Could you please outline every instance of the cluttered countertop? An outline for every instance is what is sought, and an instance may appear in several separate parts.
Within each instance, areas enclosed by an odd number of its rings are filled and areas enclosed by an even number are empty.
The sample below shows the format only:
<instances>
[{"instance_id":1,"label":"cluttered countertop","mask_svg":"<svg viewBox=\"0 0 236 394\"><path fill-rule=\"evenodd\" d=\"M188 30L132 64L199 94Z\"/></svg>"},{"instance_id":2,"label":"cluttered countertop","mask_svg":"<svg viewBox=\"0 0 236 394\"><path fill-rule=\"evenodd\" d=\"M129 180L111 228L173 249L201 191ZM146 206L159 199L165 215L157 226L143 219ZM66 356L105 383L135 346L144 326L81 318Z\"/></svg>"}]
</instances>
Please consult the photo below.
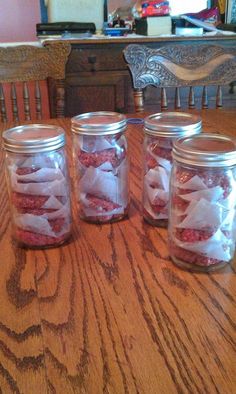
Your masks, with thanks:
<instances>
[{"instance_id":1,"label":"cluttered countertop","mask_svg":"<svg viewBox=\"0 0 236 394\"><path fill-rule=\"evenodd\" d=\"M138 40L145 42L160 41L168 39L178 41L184 38L192 40L196 37L204 39L229 38L235 39L236 32L236 25L226 16L223 20L219 9L216 7L206 9L193 13L186 13L176 16L172 14L171 2L149 1L141 2L141 6L137 8L119 7L105 17L102 27L90 22L61 22L43 23L37 24L37 36L40 42L47 40L67 40L79 42L96 42L96 43L124 41L134 42Z\"/></svg>"},{"instance_id":2,"label":"cluttered countertop","mask_svg":"<svg viewBox=\"0 0 236 394\"><path fill-rule=\"evenodd\" d=\"M124 36L117 36L113 37L100 34L98 35L93 35L90 37L78 37L74 36L68 37L61 36L55 37L47 37L39 39L42 44L45 44L51 41L57 41L59 40L68 41L75 44L98 44L127 43L132 43L141 42L145 43L158 42L163 42L167 40L171 43L172 42L185 41L199 41L200 38L202 41L215 40L217 39L222 40L232 40L232 41L236 39L236 34L232 32L229 34L216 34L208 33L202 35L201 37L197 36L178 36L173 34L169 35L154 36L150 37L135 34L135 33Z\"/></svg>"}]
</instances>

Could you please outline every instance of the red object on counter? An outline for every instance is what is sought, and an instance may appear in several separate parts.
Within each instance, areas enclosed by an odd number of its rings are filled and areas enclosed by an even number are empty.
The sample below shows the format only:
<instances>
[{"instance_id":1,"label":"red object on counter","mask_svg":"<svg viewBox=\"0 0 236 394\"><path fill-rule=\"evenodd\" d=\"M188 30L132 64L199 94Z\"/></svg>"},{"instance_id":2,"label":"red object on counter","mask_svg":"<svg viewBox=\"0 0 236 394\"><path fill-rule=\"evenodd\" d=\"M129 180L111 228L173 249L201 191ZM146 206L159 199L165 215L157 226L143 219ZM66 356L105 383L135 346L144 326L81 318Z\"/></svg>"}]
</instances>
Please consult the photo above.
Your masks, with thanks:
<instances>
[{"instance_id":1,"label":"red object on counter","mask_svg":"<svg viewBox=\"0 0 236 394\"><path fill-rule=\"evenodd\" d=\"M142 2L142 17L154 16L158 16L169 15L170 9L169 5L169 1L145 1L147 2Z\"/></svg>"}]
</instances>

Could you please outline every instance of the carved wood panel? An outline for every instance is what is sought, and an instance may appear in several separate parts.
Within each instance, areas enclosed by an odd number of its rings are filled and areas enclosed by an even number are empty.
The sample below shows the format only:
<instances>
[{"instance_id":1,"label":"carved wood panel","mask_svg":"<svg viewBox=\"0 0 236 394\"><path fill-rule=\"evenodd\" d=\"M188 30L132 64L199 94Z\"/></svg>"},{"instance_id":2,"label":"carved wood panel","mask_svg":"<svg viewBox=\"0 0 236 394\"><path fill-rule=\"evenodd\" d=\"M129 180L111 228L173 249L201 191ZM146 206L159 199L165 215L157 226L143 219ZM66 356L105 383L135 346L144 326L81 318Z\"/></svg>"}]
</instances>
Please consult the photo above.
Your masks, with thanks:
<instances>
[{"instance_id":1,"label":"carved wood panel","mask_svg":"<svg viewBox=\"0 0 236 394\"><path fill-rule=\"evenodd\" d=\"M226 84L236 80L236 49L228 49L214 45L170 45L156 49L152 49L144 45L130 44L124 51L124 56L127 62L132 76L134 89L142 89L149 85L164 87L175 86L189 86L210 85L214 84L219 85Z\"/></svg>"}]
</instances>

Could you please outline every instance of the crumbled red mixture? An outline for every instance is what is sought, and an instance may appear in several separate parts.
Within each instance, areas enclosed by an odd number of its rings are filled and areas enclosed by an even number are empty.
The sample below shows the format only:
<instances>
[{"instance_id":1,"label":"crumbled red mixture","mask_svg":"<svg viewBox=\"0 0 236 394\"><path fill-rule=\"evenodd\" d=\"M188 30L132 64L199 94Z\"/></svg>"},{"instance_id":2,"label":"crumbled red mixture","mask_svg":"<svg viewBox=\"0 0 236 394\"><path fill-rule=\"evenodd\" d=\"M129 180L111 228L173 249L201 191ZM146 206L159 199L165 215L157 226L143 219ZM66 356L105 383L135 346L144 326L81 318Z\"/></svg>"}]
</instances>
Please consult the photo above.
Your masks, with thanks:
<instances>
[{"instance_id":1,"label":"crumbled red mixture","mask_svg":"<svg viewBox=\"0 0 236 394\"><path fill-rule=\"evenodd\" d=\"M158 157L163 158L171 162L172 164L172 150L171 148L167 148L161 147L156 143L152 143L151 145L150 143L150 150Z\"/></svg>"},{"instance_id":2,"label":"crumbled red mixture","mask_svg":"<svg viewBox=\"0 0 236 394\"><path fill-rule=\"evenodd\" d=\"M53 237L45 235L35 233L18 228L16 230L16 239L21 243L28 246L36 246L34 247L41 246L53 246L62 243L68 236L68 234L64 234L60 236L56 237Z\"/></svg>"},{"instance_id":3,"label":"crumbled red mixture","mask_svg":"<svg viewBox=\"0 0 236 394\"><path fill-rule=\"evenodd\" d=\"M91 195L88 194L86 197L89 201L89 207L96 210L99 214L103 212L105 213L117 208L120 208L120 204L114 203L102 197L102 198ZM88 216L85 214L83 210L83 206L80 206L80 213L83 218L89 221L97 223L102 223L116 221L121 219L126 215L128 211L128 207L124 210L125 212L121 214L106 215Z\"/></svg>"},{"instance_id":4,"label":"crumbled red mixture","mask_svg":"<svg viewBox=\"0 0 236 394\"><path fill-rule=\"evenodd\" d=\"M19 213L22 214L27 214L25 213L31 214L37 216L41 216L41 215L57 211L54 209L46 209L42 208L34 209L23 207L22 209L21 206L18 210Z\"/></svg>"},{"instance_id":5,"label":"crumbled red mixture","mask_svg":"<svg viewBox=\"0 0 236 394\"><path fill-rule=\"evenodd\" d=\"M116 149L114 148L110 148L112 149L107 149L97 152L87 152L80 150L78 153L78 158L81 164L85 166L86 167L92 166L93 167L98 167L102 165L102 164L106 162L110 162L114 168L115 167L118 166L124 157L124 152L122 149L119 155L118 154Z\"/></svg>"},{"instance_id":6,"label":"crumbled red mixture","mask_svg":"<svg viewBox=\"0 0 236 394\"><path fill-rule=\"evenodd\" d=\"M180 240L184 242L192 242L205 241L211 237L215 233L211 230L199 230L187 228L184 229L180 228L182 229L177 228L176 231L176 237Z\"/></svg>"},{"instance_id":7,"label":"crumbled red mixture","mask_svg":"<svg viewBox=\"0 0 236 394\"><path fill-rule=\"evenodd\" d=\"M165 206L159 205L151 205L153 212L155 212L157 214L166 214L167 216L168 212L168 208L165 204Z\"/></svg>"},{"instance_id":8,"label":"crumbled red mixture","mask_svg":"<svg viewBox=\"0 0 236 394\"><path fill-rule=\"evenodd\" d=\"M154 206L158 206L163 207L167 205L166 201L163 200L157 196L156 196L152 204Z\"/></svg>"},{"instance_id":9,"label":"crumbled red mixture","mask_svg":"<svg viewBox=\"0 0 236 394\"><path fill-rule=\"evenodd\" d=\"M155 168L157 166L157 162L155 158L149 153L147 153L145 157L145 159L146 165L148 170L151 169Z\"/></svg>"},{"instance_id":10,"label":"crumbled red mixture","mask_svg":"<svg viewBox=\"0 0 236 394\"><path fill-rule=\"evenodd\" d=\"M196 175L197 175L196 171L192 170L192 171L185 169L180 169L178 168L175 175L176 181L182 184L186 183L188 181Z\"/></svg>"},{"instance_id":11,"label":"crumbled red mixture","mask_svg":"<svg viewBox=\"0 0 236 394\"><path fill-rule=\"evenodd\" d=\"M60 232L63 228L63 227L65 224L65 218L55 218L57 219L49 220L48 221L53 231L56 233Z\"/></svg>"},{"instance_id":12,"label":"crumbled red mixture","mask_svg":"<svg viewBox=\"0 0 236 394\"><path fill-rule=\"evenodd\" d=\"M12 202L15 207L21 209L25 208L32 209L40 209L46 202L49 198L49 196L32 195L23 193L13 192L12 195ZM64 196L55 196L59 201L60 202L64 205L68 197ZM46 211L49 212L49 210Z\"/></svg>"},{"instance_id":13,"label":"crumbled red mixture","mask_svg":"<svg viewBox=\"0 0 236 394\"><path fill-rule=\"evenodd\" d=\"M178 211L185 212L185 211L187 208L189 204L189 202L184 200L179 196L176 194L174 195L173 195L171 199L172 203L173 209L177 209Z\"/></svg>"},{"instance_id":14,"label":"crumbled red mixture","mask_svg":"<svg viewBox=\"0 0 236 394\"><path fill-rule=\"evenodd\" d=\"M91 195L88 194L86 197L89 202L89 207L95 209L96 209L99 211L103 211L107 212L120 207L120 205L116 203L110 201L102 197L98 197Z\"/></svg>"},{"instance_id":15,"label":"crumbled red mixture","mask_svg":"<svg viewBox=\"0 0 236 394\"><path fill-rule=\"evenodd\" d=\"M117 221L122 219L126 214L119 214L99 216L88 216L84 214L83 209L81 209L80 212L81 217L85 219L87 221L95 223L105 223Z\"/></svg>"},{"instance_id":16,"label":"crumbled red mixture","mask_svg":"<svg viewBox=\"0 0 236 394\"><path fill-rule=\"evenodd\" d=\"M226 198L230 193L232 189L228 175L222 170L218 171L218 172L206 170L198 170L177 169L176 174L176 179L179 183L183 184L190 180L191 179L196 175L200 178L201 178L207 188L213 188L211 187L221 186L224 191L224 193L223 197ZM182 194L186 193L189 191L182 189ZM193 192L195 190L188 190L190 191L188 192Z\"/></svg>"},{"instance_id":17,"label":"crumbled red mixture","mask_svg":"<svg viewBox=\"0 0 236 394\"><path fill-rule=\"evenodd\" d=\"M19 175L25 175L33 173L41 169L39 168L41 167L34 167L36 168L30 167L18 167L16 171L16 174Z\"/></svg>"},{"instance_id":18,"label":"crumbled red mixture","mask_svg":"<svg viewBox=\"0 0 236 394\"><path fill-rule=\"evenodd\" d=\"M175 245L173 241L170 246L171 254L176 258L181 261L183 261L189 264L193 264L201 266L208 266L222 263L222 261L214 258L210 258L206 256L203 254L198 254L188 250L182 248L176 245Z\"/></svg>"},{"instance_id":19,"label":"crumbled red mixture","mask_svg":"<svg viewBox=\"0 0 236 394\"><path fill-rule=\"evenodd\" d=\"M157 196L158 197L155 197L154 201L150 204L152 209L154 213L158 214L162 213L163 214L167 214L168 212L168 203Z\"/></svg>"},{"instance_id":20,"label":"crumbled red mixture","mask_svg":"<svg viewBox=\"0 0 236 394\"><path fill-rule=\"evenodd\" d=\"M162 226L166 226L168 222L168 217L161 219L157 219L152 216L144 207L143 209L143 215L145 219L149 222L154 225L156 224ZM155 212L157 214L165 214L168 213L164 210L162 211L161 207L160 210Z\"/></svg>"},{"instance_id":21,"label":"crumbled red mixture","mask_svg":"<svg viewBox=\"0 0 236 394\"><path fill-rule=\"evenodd\" d=\"M45 203L48 200L49 196L42 196L19 193L17 192L13 192L12 195L12 202L14 206L18 208L22 208L37 209L42 207Z\"/></svg>"},{"instance_id":22,"label":"crumbled red mixture","mask_svg":"<svg viewBox=\"0 0 236 394\"><path fill-rule=\"evenodd\" d=\"M232 190L232 186L231 186L229 177L222 171L221 171L217 173L211 173L207 171L204 171L200 176L203 180L207 187L209 188L217 186L221 186L224 191L223 197L225 198L229 195Z\"/></svg>"}]
</instances>

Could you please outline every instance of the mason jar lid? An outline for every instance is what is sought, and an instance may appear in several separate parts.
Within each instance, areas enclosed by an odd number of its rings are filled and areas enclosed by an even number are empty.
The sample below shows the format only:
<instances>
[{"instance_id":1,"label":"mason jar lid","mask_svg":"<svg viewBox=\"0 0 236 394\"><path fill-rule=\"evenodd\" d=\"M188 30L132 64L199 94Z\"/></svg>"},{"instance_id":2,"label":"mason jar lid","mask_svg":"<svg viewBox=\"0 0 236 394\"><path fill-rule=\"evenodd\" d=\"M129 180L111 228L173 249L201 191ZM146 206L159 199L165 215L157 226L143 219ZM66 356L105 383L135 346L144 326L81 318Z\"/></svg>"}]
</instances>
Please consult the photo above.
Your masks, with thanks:
<instances>
[{"instance_id":1,"label":"mason jar lid","mask_svg":"<svg viewBox=\"0 0 236 394\"><path fill-rule=\"evenodd\" d=\"M164 112L162 113L156 113L149 116L144 119L144 128L145 133L152 135L164 137L179 137L182 135L190 135L201 132L202 122L200 117L196 115L188 113L178 112Z\"/></svg>"},{"instance_id":2,"label":"mason jar lid","mask_svg":"<svg viewBox=\"0 0 236 394\"><path fill-rule=\"evenodd\" d=\"M206 133L202 133L197 135L186 137L180 138L175 141L173 146L172 153L174 159L181 163L203 167L218 167L231 166L236 165L236 139L223 135Z\"/></svg>"},{"instance_id":3,"label":"mason jar lid","mask_svg":"<svg viewBox=\"0 0 236 394\"><path fill-rule=\"evenodd\" d=\"M125 115L119 113L106 111L100 111L98 112L92 112L81 114L76 116L71 119L72 125L72 132L85 135L109 135L118 133L125 130L127 123Z\"/></svg>"},{"instance_id":4,"label":"mason jar lid","mask_svg":"<svg viewBox=\"0 0 236 394\"><path fill-rule=\"evenodd\" d=\"M45 152L58 149L65 145L65 133L63 128L56 126L52 125L34 124L30 124L26 125L23 125L6 130L3 134L3 147L8 151L19 153L30 153Z\"/></svg>"}]
</instances>

